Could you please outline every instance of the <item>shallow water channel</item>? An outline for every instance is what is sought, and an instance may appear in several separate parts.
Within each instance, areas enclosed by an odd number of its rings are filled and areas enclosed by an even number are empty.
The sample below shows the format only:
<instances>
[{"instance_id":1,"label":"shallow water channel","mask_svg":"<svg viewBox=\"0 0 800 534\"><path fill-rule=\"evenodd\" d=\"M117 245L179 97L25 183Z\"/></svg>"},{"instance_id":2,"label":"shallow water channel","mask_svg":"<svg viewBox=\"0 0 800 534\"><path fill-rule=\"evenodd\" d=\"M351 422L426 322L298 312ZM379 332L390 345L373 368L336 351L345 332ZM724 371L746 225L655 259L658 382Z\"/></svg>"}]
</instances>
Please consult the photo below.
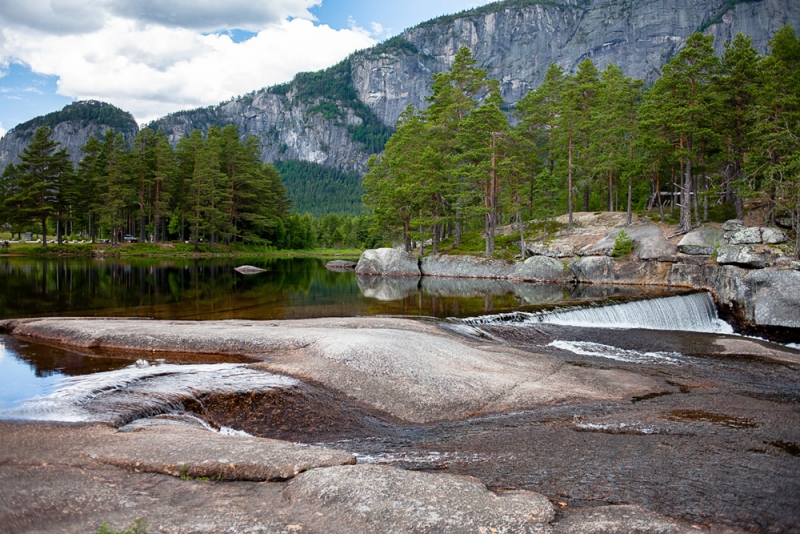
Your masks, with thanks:
<instances>
[{"instance_id":1,"label":"shallow water channel","mask_svg":"<svg viewBox=\"0 0 800 534\"><path fill-rule=\"evenodd\" d=\"M473 475L494 489L528 489L544 493L559 507L631 503L690 522L725 524L752 531L800 532L800 364L763 357L772 352L800 355L800 351L763 341L743 339L717 318L712 299L704 293L653 291L620 287L571 287L490 281L357 279L353 273L330 273L319 259L246 261L269 271L247 278L235 272L231 262L132 262L47 261L0 258L0 310L3 318L42 315L144 316L165 319L262 319L373 315L409 315L433 322L444 331L485 343L502 343L558 359L565 365L601 370L620 369L647 376L659 384L657 390L622 400L545 406L523 412L475 416L467 420L414 426L355 402L323 386L250 368L247 358L162 354L80 353L0 335L0 416L37 420L104 421L127 430L158 421L330 446L354 452L361 462L386 463L406 468Z\"/></svg>"}]
</instances>

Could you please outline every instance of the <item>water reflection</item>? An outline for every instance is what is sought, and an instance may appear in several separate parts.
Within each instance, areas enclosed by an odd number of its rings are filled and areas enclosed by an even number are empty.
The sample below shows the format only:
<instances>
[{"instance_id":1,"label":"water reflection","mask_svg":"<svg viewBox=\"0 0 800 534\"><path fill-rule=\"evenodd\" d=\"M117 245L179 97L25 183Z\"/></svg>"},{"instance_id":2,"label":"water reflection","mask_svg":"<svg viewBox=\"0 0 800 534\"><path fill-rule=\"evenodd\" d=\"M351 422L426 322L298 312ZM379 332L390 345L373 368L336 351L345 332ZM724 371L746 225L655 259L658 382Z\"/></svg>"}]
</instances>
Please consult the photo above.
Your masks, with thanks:
<instances>
[{"instance_id":1,"label":"water reflection","mask_svg":"<svg viewBox=\"0 0 800 534\"><path fill-rule=\"evenodd\" d=\"M386 314L465 317L470 315L513 310L567 300L602 298L615 295L657 296L664 291L642 292L641 288L607 288L513 283L506 280L477 280L442 278L412 278L356 277L353 272L332 272L325 268L326 260L315 258L248 258L244 260L138 259L61 259L1 257L0 262L0 318L70 315L99 316L135 316L168 319L216 320L223 319L263 320ZM233 269L245 263L264 269L263 273L246 277Z\"/></svg>"}]
</instances>

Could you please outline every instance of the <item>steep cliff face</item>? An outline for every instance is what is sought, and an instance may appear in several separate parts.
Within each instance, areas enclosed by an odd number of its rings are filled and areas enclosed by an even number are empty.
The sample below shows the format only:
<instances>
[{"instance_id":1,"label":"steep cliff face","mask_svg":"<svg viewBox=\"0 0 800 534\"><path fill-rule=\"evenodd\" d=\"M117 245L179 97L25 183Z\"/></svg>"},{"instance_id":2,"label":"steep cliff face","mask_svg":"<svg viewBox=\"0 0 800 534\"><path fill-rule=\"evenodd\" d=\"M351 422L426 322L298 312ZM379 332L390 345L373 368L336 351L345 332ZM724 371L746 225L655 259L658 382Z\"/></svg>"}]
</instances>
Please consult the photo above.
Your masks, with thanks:
<instances>
[{"instance_id":1,"label":"steep cliff face","mask_svg":"<svg viewBox=\"0 0 800 534\"><path fill-rule=\"evenodd\" d=\"M481 67L488 69L490 77L500 80L505 101L512 104L543 81L545 72L551 63L558 63L568 72L573 72L582 59L590 57L600 69L613 62L629 76L651 83L659 76L662 66L681 49L689 35L699 30L714 35L717 53L739 32L751 36L754 46L764 54L771 36L786 23L800 30L800 3L795 0L760 0L744 2L732 0L567 0L560 3L512 0L488 5L478 9L424 23L403 33L399 39L411 46L390 48L380 54L367 50L352 57L352 78L360 97L385 124L393 124L408 104L424 108L426 97L430 95L431 74L448 70L460 46L468 46Z\"/></svg>"},{"instance_id":2,"label":"steep cliff face","mask_svg":"<svg viewBox=\"0 0 800 534\"><path fill-rule=\"evenodd\" d=\"M490 76L500 81L504 98L509 105L540 84L549 65L555 62L571 73L584 58L591 57L600 69L613 61L629 76L651 82L657 78L663 65L681 49L689 35L698 30L715 35L717 52L739 32L749 35L758 51L767 53L767 43L775 32L787 23L800 30L800 2L793 0L508 0L426 22L378 46L358 53L324 72L299 74L291 83L258 91L216 106L176 113L158 120L150 125L167 133L173 143L195 128L205 132L213 125L235 124L242 135L251 134L259 139L264 161L299 160L364 173L369 155L380 151L402 111L410 104L423 109L430 94L431 74L449 69L460 46L469 46L480 67L487 68ZM74 158L87 137L96 133L90 124L64 125L62 139ZM0 166L14 159L25 143L20 127L0 141Z\"/></svg>"},{"instance_id":3,"label":"steep cliff face","mask_svg":"<svg viewBox=\"0 0 800 534\"><path fill-rule=\"evenodd\" d=\"M138 126L132 115L109 104L93 101L83 101L68 105L63 110L40 117L19 125L7 133L0 141L0 174L9 163L19 164L19 155L27 146L36 129L42 126L48 126L53 130L52 139L66 149L72 161L77 164L82 157L81 149L91 136L102 137L111 129L129 139L134 138L138 132Z\"/></svg>"}]
</instances>

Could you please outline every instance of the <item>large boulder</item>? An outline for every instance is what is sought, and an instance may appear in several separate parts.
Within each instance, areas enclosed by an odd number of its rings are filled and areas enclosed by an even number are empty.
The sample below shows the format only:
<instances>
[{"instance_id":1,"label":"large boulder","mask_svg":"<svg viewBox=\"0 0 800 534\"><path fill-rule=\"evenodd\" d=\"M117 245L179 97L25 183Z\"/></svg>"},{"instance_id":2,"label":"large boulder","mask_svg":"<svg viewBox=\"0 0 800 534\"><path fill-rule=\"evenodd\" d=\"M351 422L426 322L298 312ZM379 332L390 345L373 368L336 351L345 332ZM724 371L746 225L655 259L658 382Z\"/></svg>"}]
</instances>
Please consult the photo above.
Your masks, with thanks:
<instances>
[{"instance_id":1,"label":"large boulder","mask_svg":"<svg viewBox=\"0 0 800 534\"><path fill-rule=\"evenodd\" d=\"M705 226L690 232L684 236L678 245L678 251L685 254L696 255L710 255L714 253L715 249L724 244L724 233L721 229L711 226Z\"/></svg>"},{"instance_id":2,"label":"large boulder","mask_svg":"<svg viewBox=\"0 0 800 534\"><path fill-rule=\"evenodd\" d=\"M421 262L420 269L423 276L478 278L511 278L517 265L509 261L468 256L436 255L424 257Z\"/></svg>"},{"instance_id":3,"label":"large boulder","mask_svg":"<svg viewBox=\"0 0 800 534\"><path fill-rule=\"evenodd\" d=\"M367 250L362 254L356 267L356 273L362 275L401 276L420 277L420 273L419 262L417 257L401 249L389 248L375 249Z\"/></svg>"},{"instance_id":4,"label":"large boulder","mask_svg":"<svg viewBox=\"0 0 800 534\"><path fill-rule=\"evenodd\" d=\"M569 269L565 267L564 263L553 258L544 256L534 256L517 265L513 274L514 279L529 281L566 282L572 281L572 276L569 275Z\"/></svg>"},{"instance_id":5,"label":"large boulder","mask_svg":"<svg viewBox=\"0 0 800 534\"><path fill-rule=\"evenodd\" d=\"M800 329L800 272L792 270L761 270L748 272L743 281L744 288L741 305L744 309L746 320L750 321L757 326L764 326Z\"/></svg>"},{"instance_id":6,"label":"large boulder","mask_svg":"<svg viewBox=\"0 0 800 534\"><path fill-rule=\"evenodd\" d=\"M570 272L572 276L577 282L586 283L613 283L614 279L613 273L614 269L614 260L608 257L598 256L581 257L573 262L570 268Z\"/></svg>"},{"instance_id":7,"label":"large boulder","mask_svg":"<svg viewBox=\"0 0 800 534\"><path fill-rule=\"evenodd\" d=\"M624 231L633 241L635 245L633 252L636 257L643 260L650 260L674 256L677 252L677 247L665 238L661 229L653 223L632 225L628 227L615 229L593 246L580 251L580 256L596 256L601 255L612 256L616 240L620 232Z\"/></svg>"},{"instance_id":8,"label":"large boulder","mask_svg":"<svg viewBox=\"0 0 800 534\"><path fill-rule=\"evenodd\" d=\"M721 265L735 265L748 268L762 269L770 265L774 259L774 255L767 249L763 247L758 250L751 246L746 246L728 245L718 249L717 262Z\"/></svg>"}]
</instances>

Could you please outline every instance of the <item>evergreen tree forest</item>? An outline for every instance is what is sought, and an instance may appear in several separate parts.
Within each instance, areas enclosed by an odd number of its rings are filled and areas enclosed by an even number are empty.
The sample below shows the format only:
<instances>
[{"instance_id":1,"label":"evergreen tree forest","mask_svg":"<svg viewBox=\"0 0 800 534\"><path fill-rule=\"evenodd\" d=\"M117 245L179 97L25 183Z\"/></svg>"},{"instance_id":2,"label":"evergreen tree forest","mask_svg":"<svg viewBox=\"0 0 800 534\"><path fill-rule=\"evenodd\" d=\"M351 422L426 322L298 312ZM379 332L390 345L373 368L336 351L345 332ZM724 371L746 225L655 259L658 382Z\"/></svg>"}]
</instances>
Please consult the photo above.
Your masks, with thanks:
<instances>
[{"instance_id":1,"label":"evergreen tree forest","mask_svg":"<svg viewBox=\"0 0 800 534\"><path fill-rule=\"evenodd\" d=\"M743 218L746 205L765 205L771 221L791 225L797 234L800 226L800 41L788 25L774 35L768 56L758 54L747 36L738 35L719 58L713 52L713 37L697 33L689 37L684 48L663 68L661 77L650 87L628 77L612 63L600 72L589 57L581 62L574 74L565 74L558 65L551 65L541 86L527 93L517 104L510 122L504 111L498 82L487 78L487 71L477 68L469 48L460 49L449 72L435 74L427 108L422 111L409 107L399 119L396 133L389 140L383 153L372 157L363 183L365 205L372 211L375 230L411 249L412 241L432 241L433 254L445 238L458 245L466 231L483 233L486 255L494 253L497 225L519 224L523 255L525 221L546 221L565 213L571 230L575 211L625 211L630 225L633 210L654 210L663 221L666 209L678 211L679 233L685 233L707 220L715 210Z\"/></svg>"},{"instance_id":2,"label":"evergreen tree forest","mask_svg":"<svg viewBox=\"0 0 800 534\"><path fill-rule=\"evenodd\" d=\"M144 127L130 143L111 129L103 138L91 137L82 149L83 157L75 168L64 151L52 140L50 127L42 126L35 131L18 164L7 165L0 179L0 223L15 233L36 231L46 247L48 234L60 244L66 236L116 244L125 240L157 243L176 240L209 245L242 243L301 249L316 246L316 235L312 218L289 214L290 206L280 175L274 167L261 161L256 138L242 138L235 127L211 128L205 138L196 130L172 148L164 134Z\"/></svg>"}]
</instances>

